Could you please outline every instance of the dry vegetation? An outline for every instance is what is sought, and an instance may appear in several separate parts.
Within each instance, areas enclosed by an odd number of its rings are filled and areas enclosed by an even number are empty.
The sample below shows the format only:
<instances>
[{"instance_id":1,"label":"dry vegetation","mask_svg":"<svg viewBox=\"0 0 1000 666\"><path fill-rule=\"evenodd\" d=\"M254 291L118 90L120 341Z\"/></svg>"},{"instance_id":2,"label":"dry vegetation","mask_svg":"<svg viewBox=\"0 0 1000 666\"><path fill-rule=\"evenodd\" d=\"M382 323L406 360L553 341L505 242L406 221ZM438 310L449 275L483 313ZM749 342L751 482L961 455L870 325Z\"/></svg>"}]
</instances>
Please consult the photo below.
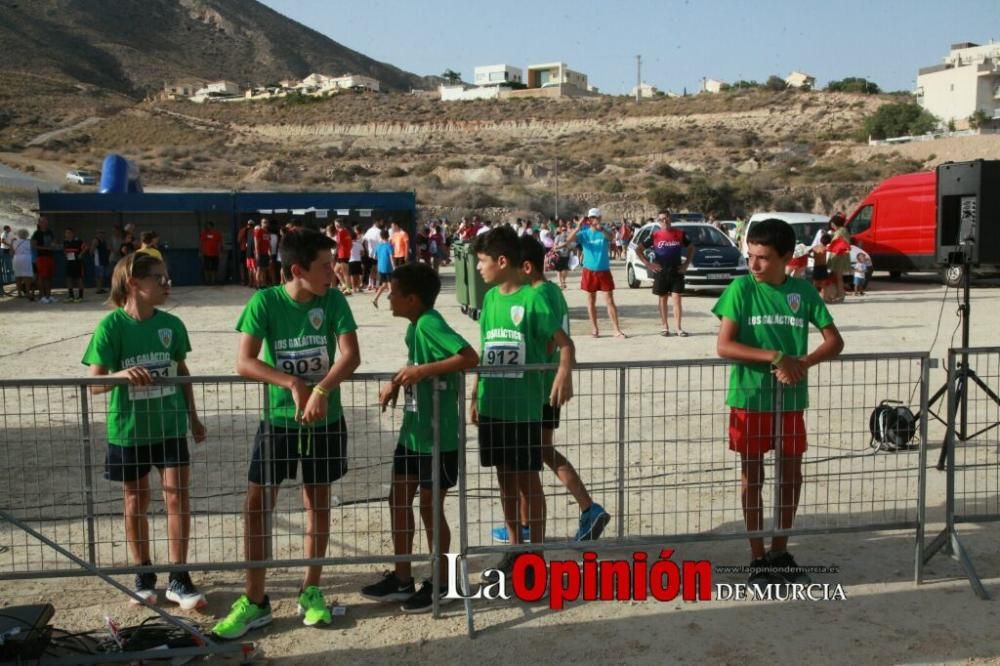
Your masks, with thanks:
<instances>
[{"instance_id":1,"label":"dry vegetation","mask_svg":"<svg viewBox=\"0 0 1000 666\"><path fill-rule=\"evenodd\" d=\"M860 162L852 160L853 138L863 118L885 100L877 97L813 92L749 90L722 94L634 101L620 97L574 100L531 99L445 103L421 95L348 93L324 100L277 100L248 103L208 104L146 102L124 106L118 98L76 97L84 102L67 109L68 89L46 91L58 111L47 115L0 101L8 120L0 135L22 158L96 167L107 151L121 152L138 161L147 183L163 186L259 189L415 190L422 205L446 209L496 208L552 213L557 167L562 212L573 212L595 201L624 216L648 214L655 205L666 204L729 216L764 207L824 211L849 206L877 179L922 167L919 162L886 155ZM105 116L103 121L25 148L27 134L69 125L88 115Z\"/></svg>"}]
</instances>

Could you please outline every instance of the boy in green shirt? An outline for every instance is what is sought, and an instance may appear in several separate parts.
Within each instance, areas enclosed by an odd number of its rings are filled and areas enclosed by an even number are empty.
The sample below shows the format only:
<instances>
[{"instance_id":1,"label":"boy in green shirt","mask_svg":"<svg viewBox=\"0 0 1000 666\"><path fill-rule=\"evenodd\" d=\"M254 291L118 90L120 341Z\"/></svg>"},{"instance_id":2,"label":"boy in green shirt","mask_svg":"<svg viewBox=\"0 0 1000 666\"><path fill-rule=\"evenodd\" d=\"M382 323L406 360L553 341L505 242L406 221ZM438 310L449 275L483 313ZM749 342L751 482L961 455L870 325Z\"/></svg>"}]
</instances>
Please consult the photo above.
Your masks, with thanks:
<instances>
[{"instance_id":1,"label":"boy in green shirt","mask_svg":"<svg viewBox=\"0 0 1000 666\"><path fill-rule=\"evenodd\" d=\"M442 286L438 275L428 264L404 264L392 272L389 300L392 315L410 320L405 336L409 361L379 393L383 412L390 403L395 407L401 386L404 391L404 410L399 439L394 455L392 484L389 499L394 551L396 555L411 554L415 529L412 506L418 487L420 492L420 510L429 546L434 547L432 482L434 431L433 395L436 383L439 391L438 408L440 506L442 510L440 525L440 548L446 553L450 547L450 530L443 512L445 493L458 481L458 373L478 365L479 357L466 340L452 330L433 306ZM430 612L434 594L432 580L424 581L419 591L414 587L410 562L396 561L394 572L387 573L382 580L362 589L362 596L377 601L402 601L401 610L405 613ZM441 557L441 588L436 592L440 602L447 602L447 561Z\"/></svg>"},{"instance_id":2,"label":"boy in green shirt","mask_svg":"<svg viewBox=\"0 0 1000 666\"><path fill-rule=\"evenodd\" d=\"M597 540L610 520L610 516L600 504L594 502L574 466L554 446L554 432L560 426L560 408L551 406L547 401L542 404L542 457L544 464L552 470L578 503L580 510L579 525L575 537L576 541ZM522 258L521 268L527 283L548 301L550 307L556 314L566 335L570 335L568 306L562 291L559 287L545 278L543 269L546 250L540 241L529 235L522 235L520 239ZM526 502L520 502L522 540L528 540L528 519ZM506 525L492 529L493 540L509 544L510 538ZM543 395L549 395L555 376L555 371L545 371ZM561 351L552 344L547 359L547 363L558 363Z\"/></svg>"},{"instance_id":3,"label":"boy in green shirt","mask_svg":"<svg viewBox=\"0 0 1000 666\"><path fill-rule=\"evenodd\" d=\"M478 378L476 396L470 407L472 422L478 424L481 465L496 467L504 517L511 543L520 544L523 540L518 524L518 502L525 503L531 543L543 543L545 527L545 502L539 472L542 468L542 406L546 401L553 407L560 407L572 397L572 372L575 350L572 340L562 329L562 318L542 295L525 282L521 266L521 249L515 229L502 225L476 238L474 246L478 259L478 269L485 282L496 286L486 293L480 318L482 365L503 371L484 373ZM544 373L523 371L523 365L549 363L548 348L551 343L560 349L559 366L547 396ZM508 552L495 568L510 577L516 555Z\"/></svg>"},{"instance_id":4,"label":"boy in green shirt","mask_svg":"<svg viewBox=\"0 0 1000 666\"><path fill-rule=\"evenodd\" d=\"M248 560L263 560L266 547L265 514L274 504L281 481L295 478L301 458L306 525L305 557L318 558L325 556L330 530L330 484L347 472L347 430L342 413L339 386L352 375L361 362L354 320L344 295L331 287L334 282L332 240L311 229L299 229L284 236L279 252L285 284L255 292L236 324L241 334L236 371L242 376L268 384L269 414L258 430L248 476L249 482L245 513L245 545ZM213 628L215 635L230 640L271 622L271 609L265 590L266 568L247 569L245 594L234 604L229 615ZM330 624L331 616L319 587L322 566L308 566L298 600L298 609L305 625Z\"/></svg>"},{"instance_id":5,"label":"boy in green shirt","mask_svg":"<svg viewBox=\"0 0 1000 666\"><path fill-rule=\"evenodd\" d=\"M837 356L845 345L822 299L810 282L784 274L796 244L794 230L784 221L768 218L752 228L747 239L750 275L739 278L728 286L712 310L721 323L717 344L718 356L735 361L731 368L727 403L730 407L730 449L741 454L742 503L745 522L749 532L758 532L763 529L762 487L764 482L764 454L779 445L780 505L778 529L790 530L798 505L802 483L802 456L807 447L804 414L808 402L807 369ZM787 536L774 536L768 553L761 538L749 538L752 554L750 584L806 583L810 580L787 551ZM820 329L823 339L819 347L807 355L809 323Z\"/></svg>"}]
</instances>

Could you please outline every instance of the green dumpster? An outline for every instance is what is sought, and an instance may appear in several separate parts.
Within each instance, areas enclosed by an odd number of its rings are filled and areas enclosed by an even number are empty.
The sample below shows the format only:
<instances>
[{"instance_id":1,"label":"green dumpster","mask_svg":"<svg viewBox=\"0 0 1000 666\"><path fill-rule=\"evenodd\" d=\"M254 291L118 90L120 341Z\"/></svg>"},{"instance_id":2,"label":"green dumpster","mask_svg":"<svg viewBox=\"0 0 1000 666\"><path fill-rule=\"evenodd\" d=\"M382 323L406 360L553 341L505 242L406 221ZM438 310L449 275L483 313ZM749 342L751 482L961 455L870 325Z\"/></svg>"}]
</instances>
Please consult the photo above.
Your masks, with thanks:
<instances>
[{"instance_id":1,"label":"green dumpster","mask_svg":"<svg viewBox=\"0 0 1000 666\"><path fill-rule=\"evenodd\" d=\"M469 248L468 244L462 243L455 243L452 247L452 258L455 268L455 281L456 299L463 313L467 313L469 308L469 299L468 278L466 261L466 257Z\"/></svg>"},{"instance_id":2,"label":"green dumpster","mask_svg":"<svg viewBox=\"0 0 1000 666\"><path fill-rule=\"evenodd\" d=\"M488 288L477 269L477 255L473 252L467 250L466 257L466 264L465 269L468 293L468 313L474 320L478 320L482 307L485 294Z\"/></svg>"}]
</instances>

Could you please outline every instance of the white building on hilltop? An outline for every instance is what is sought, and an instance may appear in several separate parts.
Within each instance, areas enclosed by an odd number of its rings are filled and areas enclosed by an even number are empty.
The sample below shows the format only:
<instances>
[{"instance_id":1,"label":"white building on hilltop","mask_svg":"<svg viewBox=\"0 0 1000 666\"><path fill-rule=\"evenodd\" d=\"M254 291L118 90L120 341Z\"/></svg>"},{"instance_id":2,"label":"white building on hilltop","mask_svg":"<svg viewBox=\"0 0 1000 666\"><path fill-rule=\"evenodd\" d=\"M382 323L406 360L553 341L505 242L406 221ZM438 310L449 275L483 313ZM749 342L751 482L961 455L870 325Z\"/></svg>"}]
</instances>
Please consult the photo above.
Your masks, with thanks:
<instances>
[{"instance_id":1,"label":"white building on hilltop","mask_svg":"<svg viewBox=\"0 0 1000 666\"><path fill-rule=\"evenodd\" d=\"M985 115L987 120L993 122L1000 120L1000 42L981 45L969 42L952 45L942 64L918 69L916 94L918 103L926 110L946 123L953 122L958 129L969 127L969 119L978 111Z\"/></svg>"},{"instance_id":2,"label":"white building on hilltop","mask_svg":"<svg viewBox=\"0 0 1000 666\"><path fill-rule=\"evenodd\" d=\"M797 71L792 71L785 79L786 85L791 88L801 88L814 89L816 84L816 80L813 76L803 72Z\"/></svg>"},{"instance_id":3,"label":"white building on hilltop","mask_svg":"<svg viewBox=\"0 0 1000 666\"><path fill-rule=\"evenodd\" d=\"M503 64L498 65L478 66L474 68L474 84L477 86L485 86L509 84L513 83L518 84L523 84L523 74L521 69L514 66Z\"/></svg>"}]
</instances>

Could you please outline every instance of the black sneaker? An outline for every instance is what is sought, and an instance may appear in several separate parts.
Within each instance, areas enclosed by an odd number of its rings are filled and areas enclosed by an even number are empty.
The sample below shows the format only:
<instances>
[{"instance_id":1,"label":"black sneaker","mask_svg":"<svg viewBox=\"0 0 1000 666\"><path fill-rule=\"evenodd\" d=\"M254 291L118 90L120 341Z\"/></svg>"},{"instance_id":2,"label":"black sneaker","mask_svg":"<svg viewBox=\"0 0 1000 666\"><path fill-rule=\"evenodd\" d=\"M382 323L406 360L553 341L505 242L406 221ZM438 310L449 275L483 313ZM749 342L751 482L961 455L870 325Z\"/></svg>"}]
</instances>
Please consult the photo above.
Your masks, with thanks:
<instances>
[{"instance_id":1,"label":"black sneaker","mask_svg":"<svg viewBox=\"0 0 1000 666\"><path fill-rule=\"evenodd\" d=\"M167 599L180 605L181 609L186 610L199 609L207 606L207 601L202 593L201 594L191 580L189 573L185 572L171 573L166 594Z\"/></svg>"},{"instance_id":2,"label":"black sneaker","mask_svg":"<svg viewBox=\"0 0 1000 666\"><path fill-rule=\"evenodd\" d=\"M772 551L767 553L767 559L775 575L779 576L784 583L804 584L809 585L812 581L811 577L804 570L803 572L790 553L786 551L778 553Z\"/></svg>"},{"instance_id":3,"label":"black sneaker","mask_svg":"<svg viewBox=\"0 0 1000 666\"><path fill-rule=\"evenodd\" d=\"M156 573L144 573L142 574L136 574L134 580L134 591L141 601L134 597L130 597L130 603L137 606L144 603L151 605L156 604L157 600L157 595L155 590L157 579Z\"/></svg>"},{"instance_id":4,"label":"black sneaker","mask_svg":"<svg viewBox=\"0 0 1000 666\"><path fill-rule=\"evenodd\" d=\"M401 605L400 609L403 613L416 614L431 612L433 608L433 583L429 580L425 580L418 591L412 595ZM447 586L441 586L438 591L439 606L443 606L456 601L456 599L446 598Z\"/></svg>"},{"instance_id":5,"label":"black sneaker","mask_svg":"<svg viewBox=\"0 0 1000 666\"><path fill-rule=\"evenodd\" d=\"M510 553L505 553L496 565L482 572L480 580L484 583L493 583L497 581L497 577L493 571L498 571L502 572L506 580L510 581L515 561L519 553Z\"/></svg>"},{"instance_id":6,"label":"black sneaker","mask_svg":"<svg viewBox=\"0 0 1000 666\"><path fill-rule=\"evenodd\" d=\"M749 564L750 574L747 581L747 586L767 586L785 583L783 578L772 571L772 564L766 556L763 558L754 560Z\"/></svg>"},{"instance_id":7,"label":"black sneaker","mask_svg":"<svg viewBox=\"0 0 1000 666\"><path fill-rule=\"evenodd\" d=\"M367 599L378 602L394 602L407 600L417 592L412 578L406 585L401 582L394 572L385 570L382 581L363 587L360 594Z\"/></svg>"}]
</instances>

